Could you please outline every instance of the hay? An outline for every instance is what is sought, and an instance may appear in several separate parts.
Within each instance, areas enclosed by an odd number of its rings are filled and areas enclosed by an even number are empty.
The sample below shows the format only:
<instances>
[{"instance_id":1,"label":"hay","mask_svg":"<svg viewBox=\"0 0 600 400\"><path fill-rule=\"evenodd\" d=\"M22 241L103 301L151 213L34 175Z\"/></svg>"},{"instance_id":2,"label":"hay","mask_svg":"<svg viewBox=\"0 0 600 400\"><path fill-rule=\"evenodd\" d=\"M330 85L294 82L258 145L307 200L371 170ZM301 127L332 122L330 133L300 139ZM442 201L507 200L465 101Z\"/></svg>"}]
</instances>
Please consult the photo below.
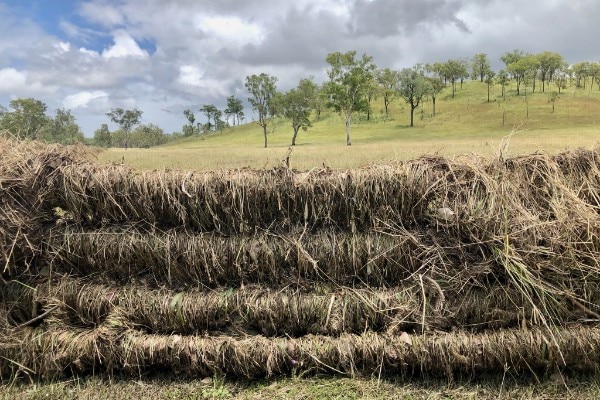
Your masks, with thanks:
<instances>
[{"instance_id":1,"label":"hay","mask_svg":"<svg viewBox=\"0 0 600 400\"><path fill-rule=\"evenodd\" d=\"M117 370L137 375L151 369L158 369L195 376L225 375L234 378L255 378L292 373L378 374L400 376L422 375L451 377L478 374L482 372L503 372L543 374L565 369L586 372L595 371L600 365L600 328L572 326L560 329L504 330L478 334L455 332L451 334L419 335L391 335L368 333L360 335L344 334L337 338L312 335L297 339L280 338L270 339L255 335L250 337L210 336L149 335L129 330L109 339L97 330L51 329L43 330L25 329L17 333L23 339L10 345L0 347L1 369L16 374L24 372L34 376L58 377L74 372ZM21 365L7 361L18 357Z\"/></svg>"},{"instance_id":2,"label":"hay","mask_svg":"<svg viewBox=\"0 0 600 400\"><path fill-rule=\"evenodd\" d=\"M48 310L53 310L44 322L90 328L103 324L109 315L118 315L129 325L150 333L171 334L218 334L229 333L233 335L258 333L270 337L276 336L297 337L309 334L338 336L344 333L359 333L367 331L390 332L418 332L449 331L458 328L469 332L524 326L542 326L549 321L557 326L591 318L593 310L600 311L599 286L587 285L582 292L594 297L581 298L577 303L566 299L536 307L518 288L498 287L487 289L473 289L459 294L446 291L430 282L423 287L416 284L386 289L335 287L324 285L307 289L287 287L270 289L263 286L248 286L238 289L198 290L177 291L162 289L149 290L139 285L130 285L123 287L96 284L70 278L65 278L56 282L45 282L35 289L35 297L18 296L22 301L11 302L18 309L37 309L37 316ZM13 324L25 322L17 319ZM582 302L590 307L581 307Z\"/></svg>"},{"instance_id":3,"label":"hay","mask_svg":"<svg viewBox=\"0 0 600 400\"><path fill-rule=\"evenodd\" d=\"M121 165L99 166L82 149L0 140L0 372L0 376L16 374L45 377L123 370L137 374L157 366L177 373L208 375L218 373L248 378L291 372L426 374L447 376L505 370L543 372L564 367L588 371L597 370L600 310L600 152L583 150L496 160L426 158L347 171L240 170L203 173L168 171L137 172Z\"/></svg>"},{"instance_id":4,"label":"hay","mask_svg":"<svg viewBox=\"0 0 600 400\"><path fill-rule=\"evenodd\" d=\"M374 233L349 233L333 231L322 231L310 235L298 230L280 234L260 232L253 235L225 237L213 234L193 234L187 231L143 232L133 228L117 230L66 231L50 237L47 253L54 270L83 276L98 275L125 283L132 280L144 279L149 285L196 286L216 287L220 285L235 286L246 283L277 284L284 282L295 282L299 279L326 282L336 281L340 284L365 284L371 286L395 286L425 266L448 265L460 270L464 264L475 265L485 261L478 246L463 247L442 233L409 231L394 234ZM491 252L484 248L482 252Z\"/></svg>"}]
</instances>

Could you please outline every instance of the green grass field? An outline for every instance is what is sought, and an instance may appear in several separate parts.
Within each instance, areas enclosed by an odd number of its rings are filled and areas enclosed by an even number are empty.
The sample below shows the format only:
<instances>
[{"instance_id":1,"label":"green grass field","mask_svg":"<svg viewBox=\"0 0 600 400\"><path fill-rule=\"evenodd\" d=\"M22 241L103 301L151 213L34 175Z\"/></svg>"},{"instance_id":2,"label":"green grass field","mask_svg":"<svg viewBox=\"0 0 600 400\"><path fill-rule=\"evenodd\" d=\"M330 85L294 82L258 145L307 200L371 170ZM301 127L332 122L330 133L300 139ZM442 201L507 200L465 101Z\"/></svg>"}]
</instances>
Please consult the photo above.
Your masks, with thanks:
<instances>
[{"instance_id":1,"label":"green grass field","mask_svg":"<svg viewBox=\"0 0 600 400\"><path fill-rule=\"evenodd\" d=\"M476 81L466 83L453 100L450 96L450 89L445 89L437 99L435 118L432 114L432 101L427 101L415 113L415 126L410 129L408 105L397 99L391 106L389 119L384 117L381 104L375 102L371 122L363 117L352 124L352 146L346 146L343 119L335 113L327 112L308 131L299 133L298 145L294 147L290 156L290 167L307 171L325 165L332 168L350 168L372 163L415 158L424 155L437 154L452 157L474 153L488 157L497 153L504 139L512 133L506 154L512 155L536 152L550 152L579 147L593 148L600 138L600 90L567 88L555 103L554 113L549 93L557 88L552 84L546 93L529 93L526 100L522 87L520 96L515 96L514 88L509 85L505 101L500 95L500 87L493 87L491 101L487 103L487 85ZM164 146L147 149L109 149L98 156L101 162L123 162L139 169L192 169L203 170L251 167L256 168L280 166L288 153L292 131L288 121L275 120L269 134L269 148L263 148L262 128L252 122L203 137L186 138Z\"/></svg>"}]
</instances>

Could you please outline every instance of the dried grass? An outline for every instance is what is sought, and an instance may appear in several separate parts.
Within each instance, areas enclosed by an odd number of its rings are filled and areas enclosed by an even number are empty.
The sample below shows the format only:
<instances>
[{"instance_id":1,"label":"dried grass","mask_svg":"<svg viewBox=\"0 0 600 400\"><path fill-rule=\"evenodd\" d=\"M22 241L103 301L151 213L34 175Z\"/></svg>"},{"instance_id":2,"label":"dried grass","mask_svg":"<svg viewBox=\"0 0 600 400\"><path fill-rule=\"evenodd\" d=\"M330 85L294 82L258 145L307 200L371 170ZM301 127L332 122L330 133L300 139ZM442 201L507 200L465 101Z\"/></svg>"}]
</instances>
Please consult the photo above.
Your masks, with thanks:
<instances>
[{"instance_id":1,"label":"dried grass","mask_svg":"<svg viewBox=\"0 0 600 400\"><path fill-rule=\"evenodd\" d=\"M18 332L20 340L2 344L0 368L13 374L25 373L35 376L57 377L72 373L117 370L137 375L151 369L160 369L174 373L201 376L225 375L237 378L255 378L284 374L327 373L355 375L360 374L380 374L402 376L422 375L452 377L456 375L464 376L486 372L502 372L509 368L514 373L544 374L566 369L593 373L600 365L600 328L572 326L550 331L539 329L507 329L477 334L459 333L424 335L409 335L405 333L394 335L368 333L360 335L346 334L337 337L309 335L298 339L286 338L269 339L258 335L236 338L225 336L150 335L128 330L112 337L99 330L79 330L71 328L55 328L43 330L26 328ZM11 359L20 359L19 365L10 362Z\"/></svg>"},{"instance_id":2,"label":"dried grass","mask_svg":"<svg viewBox=\"0 0 600 400\"><path fill-rule=\"evenodd\" d=\"M1 139L0 144L0 334L0 376L17 373L40 377L121 369L137 373L155 367L191 374L210 375L217 373L249 378L299 370L303 372L431 374L448 376L489 371L549 371L562 366L589 371L598 369L600 306L600 152L583 150L505 159L450 159L427 157L401 163L344 171L241 170L204 173L164 171L136 172L122 165L100 166L89 161L84 150Z\"/></svg>"}]
</instances>

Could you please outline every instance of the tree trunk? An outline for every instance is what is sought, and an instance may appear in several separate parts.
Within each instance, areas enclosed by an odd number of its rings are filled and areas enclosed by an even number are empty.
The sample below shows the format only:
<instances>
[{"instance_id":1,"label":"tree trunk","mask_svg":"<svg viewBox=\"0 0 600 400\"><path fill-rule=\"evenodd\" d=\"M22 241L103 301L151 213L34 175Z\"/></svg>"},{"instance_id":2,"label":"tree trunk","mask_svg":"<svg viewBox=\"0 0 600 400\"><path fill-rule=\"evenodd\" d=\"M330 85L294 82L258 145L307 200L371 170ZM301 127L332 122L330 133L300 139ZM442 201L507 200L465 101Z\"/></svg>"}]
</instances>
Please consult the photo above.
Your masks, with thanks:
<instances>
[{"instance_id":1,"label":"tree trunk","mask_svg":"<svg viewBox=\"0 0 600 400\"><path fill-rule=\"evenodd\" d=\"M489 104L490 100L490 84L488 84L487 87L487 101Z\"/></svg>"},{"instance_id":2,"label":"tree trunk","mask_svg":"<svg viewBox=\"0 0 600 400\"><path fill-rule=\"evenodd\" d=\"M268 125L264 124L261 126L263 127L264 137L264 147L267 148L267 126Z\"/></svg>"},{"instance_id":3,"label":"tree trunk","mask_svg":"<svg viewBox=\"0 0 600 400\"><path fill-rule=\"evenodd\" d=\"M414 111L416 107L411 104L410 121L410 127L413 127L414 125Z\"/></svg>"},{"instance_id":4,"label":"tree trunk","mask_svg":"<svg viewBox=\"0 0 600 400\"><path fill-rule=\"evenodd\" d=\"M291 145L294 146L296 145L296 140L299 128L299 127L294 126L293 128L294 132L292 139Z\"/></svg>"},{"instance_id":5,"label":"tree trunk","mask_svg":"<svg viewBox=\"0 0 600 400\"><path fill-rule=\"evenodd\" d=\"M384 99L384 103L385 113L387 117L389 115L388 110L389 100L386 96Z\"/></svg>"},{"instance_id":6,"label":"tree trunk","mask_svg":"<svg viewBox=\"0 0 600 400\"><path fill-rule=\"evenodd\" d=\"M436 98L434 97L432 97L433 115L434 117L436 114Z\"/></svg>"},{"instance_id":7,"label":"tree trunk","mask_svg":"<svg viewBox=\"0 0 600 400\"><path fill-rule=\"evenodd\" d=\"M351 145L350 134L351 118L351 114L347 114L346 117L345 128L346 126L346 142L347 146L349 146Z\"/></svg>"}]
</instances>

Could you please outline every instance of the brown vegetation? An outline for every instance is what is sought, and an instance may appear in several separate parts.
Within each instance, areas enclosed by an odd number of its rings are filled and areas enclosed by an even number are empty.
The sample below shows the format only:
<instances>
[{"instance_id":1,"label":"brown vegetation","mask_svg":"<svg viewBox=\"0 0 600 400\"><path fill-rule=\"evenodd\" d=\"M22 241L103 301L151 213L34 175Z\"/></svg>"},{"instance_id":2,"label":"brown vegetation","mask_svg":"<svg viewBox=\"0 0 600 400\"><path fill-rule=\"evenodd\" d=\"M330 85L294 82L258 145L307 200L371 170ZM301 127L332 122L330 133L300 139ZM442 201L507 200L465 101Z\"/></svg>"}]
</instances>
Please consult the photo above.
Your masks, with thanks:
<instances>
[{"instance_id":1,"label":"brown vegetation","mask_svg":"<svg viewBox=\"0 0 600 400\"><path fill-rule=\"evenodd\" d=\"M505 370L547 373L564 368L593 371L599 367L600 261L600 152L580 150L553 155L538 154L510 159L429 158L346 171L241 170L204 173L160 171L138 173L122 165L98 166L81 155L85 150L6 141L0 142L0 261L4 267L0 289L0 374L51 377L65 374L127 371L135 373L156 367L178 373L209 375L218 373L248 378L298 371L348 373L452 375Z\"/></svg>"}]
</instances>

